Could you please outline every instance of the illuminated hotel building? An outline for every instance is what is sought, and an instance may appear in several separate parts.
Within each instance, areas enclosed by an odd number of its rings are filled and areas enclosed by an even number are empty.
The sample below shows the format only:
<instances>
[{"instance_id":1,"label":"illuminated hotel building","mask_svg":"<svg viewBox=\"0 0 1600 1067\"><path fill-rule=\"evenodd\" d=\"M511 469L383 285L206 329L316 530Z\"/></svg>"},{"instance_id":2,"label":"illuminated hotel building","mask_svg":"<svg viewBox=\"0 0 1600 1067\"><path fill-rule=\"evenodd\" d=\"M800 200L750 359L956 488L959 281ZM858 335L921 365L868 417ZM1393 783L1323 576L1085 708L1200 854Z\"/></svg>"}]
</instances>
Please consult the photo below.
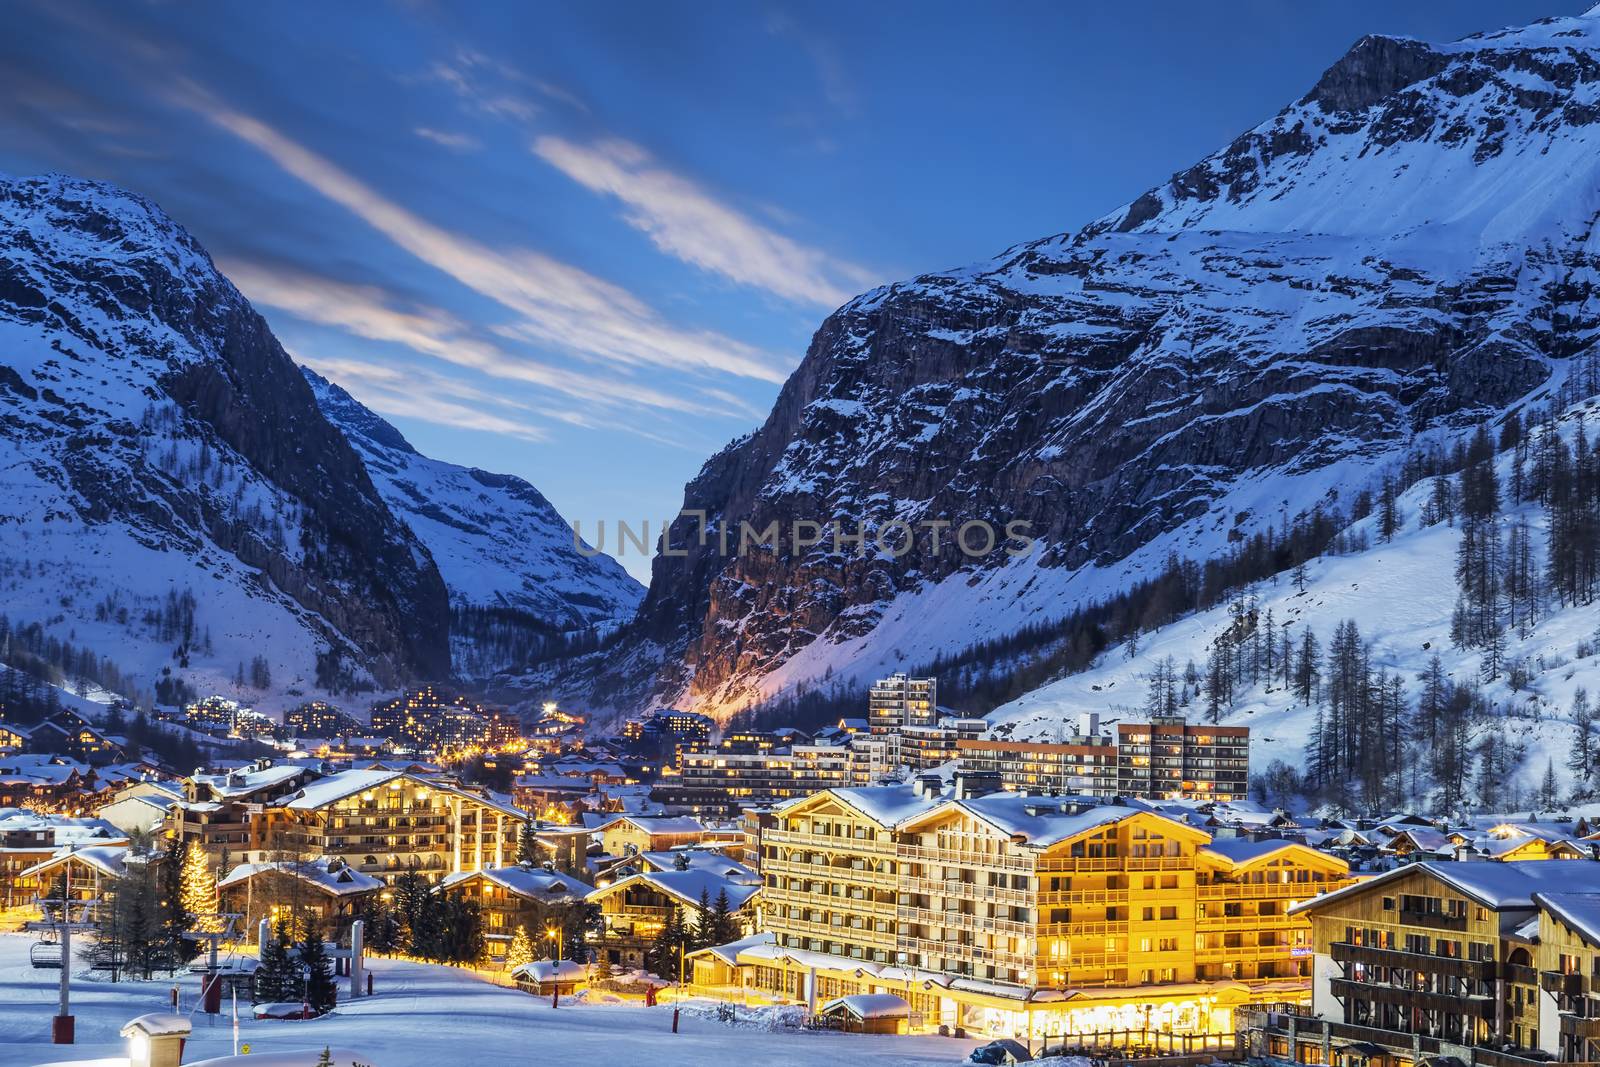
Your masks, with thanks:
<instances>
[{"instance_id":1,"label":"illuminated hotel building","mask_svg":"<svg viewBox=\"0 0 1600 1067\"><path fill-rule=\"evenodd\" d=\"M937 681L932 678L910 678L903 674L897 673L874 684L869 691L868 719L870 731L875 734L893 733L904 727L929 727L937 725Z\"/></svg>"},{"instance_id":2,"label":"illuminated hotel building","mask_svg":"<svg viewBox=\"0 0 1600 1067\"><path fill-rule=\"evenodd\" d=\"M1027 1037L1134 1030L1203 1037L1233 1032L1233 1009L1249 1003L1304 1000L1310 985L1310 927L1290 906L1348 883L1348 865L1340 859L1288 841L1216 841L1206 832L1146 810L1076 798L1041 798L1006 791L977 796L960 776L952 793L925 779L906 785L831 790L785 805L762 835L763 926L775 940L737 953L741 980L781 998L810 1003L853 993L890 992L907 996L925 1025L955 1025L989 1035Z\"/></svg>"},{"instance_id":3,"label":"illuminated hotel building","mask_svg":"<svg viewBox=\"0 0 1600 1067\"><path fill-rule=\"evenodd\" d=\"M1600 864L1581 859L1520 861L1429 861L1398 867L1297 907L1295 914L1310 918L1314 944L1313 1000L1309 1010L1252 1011L1247 1038L1251 1054L1307 1064L1349 1064L1357 1053L1369 1067L1420 1067L1427 1063L1483 1067L1528 1067L1553 1061L1591 1063L1600 1061Z\"/></svg>"},{"instance_id":4,"label":"illuminated hotel building","mask_svg":"<svg viewBox=\"0 0 1600 1067\"><path fill-rule=\"evenodd\" d=\"M1017 792L1054 795L1071 794L1110 797L1118 794L1118 775L1117 748L1110 737L1088 736L1074 738L1062 743L1041 743L986 739L963 739L957 744L958 753L963 769L999 773L1004 789Z\"/></svg>"},{"instance_id":5,"label":"illuminated hotel building","mask_svg":"<svg viewBox=\"0 0 1600 1067\"><path fill-rule=\"evenodd\" d=\"M1248 799L1249 728L1189 724L1181 717L1156 717L1149 723L1118 723L1118 792L1124 795L1151 797L1180 797L1221 800Z\"/></svg>"},{"instance_id":6,"label":"illuminated hotel building","mask_svg":"<svg viewBox=\"0 0 1600 1067\"><path fill-rule=\"evenodd\" d=\"M746 749L730 748L726 742L719 748L679 751L679 775L662 779L652 791L652 798L673 809L699 814L731 816L746 808L778 803L846 783L851 752L842 746L810 744Z\"/></svg>"},{"instance_id":7,"label":"illuminated hotel building","mask_svg":"<svg viewBox=\"0 0 1600 1067\"><path fill-rule=\"evenodd\" d=\"M411 868L430 881L438 881L448 874L502 868L516 858L519 836L528 816L521 810L450 785L403 771L349 770L316 780L262 807L252 818L257 854L233 853L234 858L266 861L298 857L338 857L356 871L392 882Z\"/></svg>"}]
</instances>

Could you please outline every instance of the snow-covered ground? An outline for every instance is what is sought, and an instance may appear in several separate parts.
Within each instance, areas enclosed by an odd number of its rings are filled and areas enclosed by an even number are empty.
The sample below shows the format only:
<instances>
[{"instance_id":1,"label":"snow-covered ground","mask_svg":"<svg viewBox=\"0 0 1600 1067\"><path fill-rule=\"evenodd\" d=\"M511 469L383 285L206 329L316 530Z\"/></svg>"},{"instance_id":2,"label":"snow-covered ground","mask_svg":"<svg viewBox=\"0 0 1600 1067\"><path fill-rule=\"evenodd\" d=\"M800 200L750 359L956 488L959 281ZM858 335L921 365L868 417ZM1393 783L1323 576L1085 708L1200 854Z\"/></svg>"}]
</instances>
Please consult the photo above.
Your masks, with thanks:
<instances>
[{"instance_id":1,"label":"snow-covered ground","mask_svg":"<svg viewBox=\"0 0 1600 1067\"><path fill-rule=\"evenodd\" d=\"M1421 672L1436 652L1451 678L1462 684L1480 679L1481 650L1453 648L1449 626L1457 597L1456 556L1461 536L1459 524L1422 527L1419 518L1431 485L1425 480L1399 497L1403 529L1388 543L1379 542L1375 515L1352 525L1351 534L1366 534L1372 547L1360 552L1311 560L1303 592L1284 574L1247 592L1263 620L1270 609L1276 627L1288 622L1296 644L1306 625L1314 631L1324 653L1338 623L1352 618L1372 650L1373 667L1399 674L1414 705ZM1545 615L1525 638L1510 630L1505 661L1523 660L1533 675L1527 688L1512 693L1506 672L1482 688L1508 715L1491 723L1526 751L1517 782L1530 797L1549 764L1553 764L1563 795L1571 785L1566 763L1575 735L1569 712L1577 688L1600 694L1600 606L1546 603ZM1132 657L1124 644L1108 651L1093 669L1050 683L990 713L989 720L1018 738L1049 740L1071 730L1080 712L1096 711L1109 718L1142 719L1150 672L1169 655L1181 673L1190 660L1203 670L1210 647L1231 623L1230 605L1223 604L1142 636ZM1251 727L1251 772L1261 772L1275 758L1302 768L1315 714L1279 682L1243 689L1222 723ZM1525 516L1532 530L1541 569L1545 560L1546 519L1537 503L1514 505L1505 500L1511 480L1511 453L1498 457L1503 531ZM1562 419L1561 432L1570 441L1576 435L1578 413L1586 415L1592 439L1600 406L1592 400ZM1201 720L1205 698L1198 694L1184 711L1193 722ZM1580 644L1591 652L1579 658Z\"/></svg>"},{"instance_id":2,"label":"snow-covered ground","mask_svg":"<svg viewBox=\"0 0 1600 1067\"><path fill-rule=\"evenodd\" d=\"M251 1055L327 1045L365 1052L374 1067L434 1067L457 1064L486 1067L515 1064L609 1063L675 1067L741 1062L787 1067L829 1067L861 1058L888 1067L942 1067L963 1062L976 1042L943 1038L846 1035L731 1026L685 1009L678 1034L670 1033L672 1008L565 1001L555 1010L546 999L486 983L453 968L379 959L372 961L377 996L342 1005L335 1014L309 1022L261 1022L242 1018L240 1041L251 1045ZM68 1046L49 1045L50 1017L55 1013L57 972L32 969L27 962L28 937L0 934L0 1067L18 1067L127 1054L118 1030L136 1015L167 1010L170 982L112 984L75 978L73 1002L79 1044ZM233 1040L227 1018L196 1015L185 1063L231 1053ZM199 978L180 978L185 1011L194 1004Z\"/></svg>"}]
</instances>

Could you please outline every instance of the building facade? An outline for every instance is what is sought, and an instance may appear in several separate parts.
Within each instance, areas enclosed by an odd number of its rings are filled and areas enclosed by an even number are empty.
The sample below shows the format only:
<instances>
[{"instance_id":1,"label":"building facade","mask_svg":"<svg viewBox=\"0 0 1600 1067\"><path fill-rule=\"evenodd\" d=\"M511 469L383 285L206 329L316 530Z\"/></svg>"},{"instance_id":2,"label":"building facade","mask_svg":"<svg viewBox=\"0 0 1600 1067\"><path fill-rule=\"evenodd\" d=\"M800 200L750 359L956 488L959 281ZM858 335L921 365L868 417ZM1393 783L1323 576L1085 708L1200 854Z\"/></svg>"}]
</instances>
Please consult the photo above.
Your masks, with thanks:
<instances>
[{"instance_id":1,"label":"building facade","mask_svg":"<svg viewBox=\"0 0 1600 1067\"><path fill-rule=\"evenodd\" d=\"M824 744L779 744L772 734L762 735L731 735L715 748L683 748L678 752L678 774L661 779L652 791L652 798L673 810L716 816L731 816L746 808L774 804L847 783L851 755L847 747Z\"/></svg>"},{"instance_id":2,"label":"building facade","mask_svg":"<svg viewBox=\"0 0 1600 1067\"><path fill-rule=\"evenodd\" d=\"M1249 728L1188 724L1182 717L1156 717L1149 723L1118 723L1118 792L1125 795L1156 798L1175 797L1222 800L1248 800L1249 774Z\"/></svg>"},{"instance_id":3,"label":"building facade","mask_svg":"<svg viewBox=\"0 0 1600 1067\"><path fill-rule=\"evenodd\" d=\"M869 691L868 721L871 732L883 734L892 733L902 728L934 726L937 722L937 680L932 678L910 678L903 674L897 673L874 684Z\"/></svg>"},{"instance_id":4,"label":"building facade","mask_svg":"<svg viewBox=\"0 0 1600 1067\"><path fill-rule=\"evenodd\" d=\"M778 995L806 999L875 991L873 973L890 966L925 983L912 1006L923 1018L1003 1036L1147 1030L1189 1034L1231 1033L1233 1008L1256 999L1304 999L1310 991L1310 927L1291 905L1347 884L1348 866L1338 858L1283 841L1248 849L1212 841L1206 832L1143 809L1097 803L1091 798L1042 798L1009 793L962 797L960 782L952 793L938 793L926 784L831 790L784 807L762 835L763 927L774 939L772 953L752 952L755 985Z\"/></svg>"},{"instance_id":5,"label":"building facade","mask_svg":"<svg viewBox=\"0 0 1600 1067\"><path fill-rule=\"evenodd\" d=\"M267 862L295 858L336 857L356 871L392 882L410 868L434 882L448 874L502 867L514 859L526 814L518 809L435 780L404 771L354 770L335 774L306 785L284 799L265 805L252 821L257 830L258 854L244 858Z\"/></svg>"},{"instance_id":6,"label":"building facade","mask_svg":"<svg viewBox=\"0 0 1600 1067\"><path fill-rule=\"evenodd\" d=\"M1085 795L1110 798L1119 792L1117 747L1109 737L1081 737L1062 743L1041 743L988 739L964 739L958 742L957 751L963 769L999 773L1005 789L1017 792L1048 795Z\"/></svg>"},{"instance_id":7,"label":"building facade","mask_svg":"<svg viewBox=\"0 0 1600 1067\"><path fill-rule=\"evenodd\" d=\"M1259 1012L1249 1026L1252 1051L1305 1063L1337 1064L1350 1059L1350 1048L1360 1045L1363 1062L1378 1067L1399 1067L1428 1060L1494 1067L1516 1067L1554 1060L1588 1063L1600 1056L1600 864L1585 860L1413 862L1295 907L1313 925L1313 1000L1308 1012Z\"/></svg>"}]
</instances>

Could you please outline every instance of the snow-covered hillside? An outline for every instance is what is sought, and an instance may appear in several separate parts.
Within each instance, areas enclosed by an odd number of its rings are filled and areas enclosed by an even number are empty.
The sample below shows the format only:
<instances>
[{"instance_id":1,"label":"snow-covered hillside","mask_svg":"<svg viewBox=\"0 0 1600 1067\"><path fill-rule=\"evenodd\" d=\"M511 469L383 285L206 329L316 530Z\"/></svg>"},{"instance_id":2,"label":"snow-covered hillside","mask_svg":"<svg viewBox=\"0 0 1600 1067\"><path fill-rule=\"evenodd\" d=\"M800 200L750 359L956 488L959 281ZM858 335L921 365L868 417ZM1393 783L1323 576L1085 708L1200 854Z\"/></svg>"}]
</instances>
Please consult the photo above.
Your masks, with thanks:
<instances>
[{"instance_id":1,"label":"snow-covered hillside","mask_svg":"<svg viewBox=\"0 0 1600 1067\"><path fill-rule=\"evenodd\" d=\"M724 715L804 684L865 680L886 667L912 665L1115 593L1171 553L1207 559L1230 540L1275 526L1332 490L1361 483L1418 442L1495 416L1541 391L1593 343L1600 316L1595 290L1600 242L1600 16L1591 13L1440 45L1380 37L1363 38L1298 101L1205 160L1080 231L1016 247L987 262L887 286L854 299L823 323L764 426L712 458L686 489L684 505L719 528L834 521L873 532L900 521L919 529L909 551L854 554L831 543L729 554L699 538L696 520L680 521L671 534L688 556L659 556L630 646L609 663L635 665L649 647L667 650L654 679L583 676L580 684ZM1016 518L1029 522L1042 550L1020 561L996 552L976 561L950 549L949 531L976 519L999 526ZM945 523L942 552L926 523Z\"/></svg>"},{"instance_id":2,"label":"snow-covered hillside","mask_svg":"<svg viewBox=\"0 0 1600 1067\"><path fill-rule=\"evenodd\" d=\"M610 557L578 554L559 515L527 482L430 460L335 385L302 375L256 312L184 229L147 200L102 183L55 176L0 180L0 522L0 612L31 650L77 684L84 661L97 664L86 682L112 684L131 696L219 693L267 707L355 690L390 690L414 681L484 675L554 634L613 623L630 613L643 592Z\"/></svg>"},{"instance_id":3,"label":"snow-covered hillside","mask_svg":"<svg viewBox=\"0 0 1600 1067\"><path fill-rule=\"evenodd\" d=\"M1288 626L1295 649L1309 626L1324 648L1340 623L1352 619L1370 646L1373 670L1386 670L1402 679L1413 707L1431 658L1436 654L1455 684L1476 686L1501 714L1472 724L1472 743L1492 732L1504 737L1519 754L1501 810L1532 806L1548 767L1554 767L1563 800L1580 786L1568 764L1577 734L1570 715L1577 689L1600 697L1600 604L1561 605L1546 595L1538 622L1526 636L1509 627L1502 671L1487 679L1482 649L1453 646L1450 626L1458 597L1456 565L1462 534L1458 524L1421 525L1433 485L1422 481L1397 498L1402 529L1388 542L1381 541L1376 513L1347 528L1345 541L1370 546L1346 555L1328 555L1309 561L1301 583L1288 572L1243 591L1212 610L1198 613L1107 651L1092 669L1048 684L990 714L995 733L1019 739L1054 740L1071 730L1080 712L1097 711L1105 719L1144 720L1152 676L1169 657L1181 674L1188 663L1203 668L1219 637L1230 631L1241 603L1253 610L1258 625L1270 615L1276 627ZM1260 774L1276 759L1303 771L1321 700L1302 701L1282 678L1243 687L1219 722L1251 727L1251 772ZM1526 519L1533 536L1533 556L1542 569L1549 535L1545 512L1537 503L1506 503L1499 521L1506 530ZM1425 743L1414 733L1407 790L1421 804L1437 798ZM1579 421L1585 419L1591 439L1600 426L1600 402L1591 399L1559 420L1560 433L1569 443L1576 439ZM1192 721L1206 721L1204 696L1190 685L1182 712ZM1502 486L1511 485L1513 455L1507 451L1495 461ZM1513 685L1513 665L1527 670Z\"/></svg>"},{"instance_id":4,"label":"snow-covered hillside","mask_svg":"<svg viewBox=\"0 0 1600 1067\"><path fill-rule=\"evenodd\" d=\"M147 694L168 670L201 691L228 691L237 674L260 658L261 693L315 689L319 653L328 674L336 657L346 679L392 685L407 677L447 673L447 598L426 549L386 508L348 442L319 413L310 390L263 322L187 233L147 200L103 184L60 176L0 180L0 480L6 505L0 513L0 603L14 626L38 623L52 636L110 659Z\"/></svg>"},{"instance_id":5,"label":"snow-covered hillside","mask_svg":"<svg viewBox=\"0 0 1600 1067\"><path fill-rule=\"evenodd\" d=\"M520 478L464 467L419 454L399 432L340 388L309 369L302 368L324 414L342 431L361 456L384 501L428 547L448 589L452 605L509 610L554 634L597 627L612 628L630 617L645 593L642 587L609 555L576 549L571 527L537 489ZM480 677L504 666L469 635L452 635L452 658L457 674Z\"/></svg>"}]
</instances>

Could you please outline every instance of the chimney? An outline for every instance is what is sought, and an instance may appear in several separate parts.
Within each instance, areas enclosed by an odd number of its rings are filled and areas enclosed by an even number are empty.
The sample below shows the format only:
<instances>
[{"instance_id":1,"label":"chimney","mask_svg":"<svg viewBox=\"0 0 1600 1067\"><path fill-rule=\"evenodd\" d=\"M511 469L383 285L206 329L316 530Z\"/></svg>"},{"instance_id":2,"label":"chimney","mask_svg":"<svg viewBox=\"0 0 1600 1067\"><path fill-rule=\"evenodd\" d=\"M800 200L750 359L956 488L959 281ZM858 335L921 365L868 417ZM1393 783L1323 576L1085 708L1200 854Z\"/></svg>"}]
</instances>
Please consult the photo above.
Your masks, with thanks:
<instances>
[{"instance_id":1,"label":"chimney","mask_svg":"<svg viewBox=\"0 0 1600 1067\"><path fill-rule=\"evenodd\" d=\"M961 800L972 799L1000 791L1003 787L1002 777L998 771L957 771L954 777L956 799Z\"/></svg>"},{"instance_id":2,"label":"chimney","mask_svg":"<svg viewBox=\"0 0 1600 1067\"><path fill-rule=\"evenodd\" d=\"M1078 714L1078 735L1085 737L1094 736L1099 733L1099 713L1091 711Z\"/></svg>"},{"instance_id":3,"label":"chimney","mask_svg":"<svg viewBox=\"0 0 1600 1067\"><path fill-rule=\"evenodd\" d=\"M939 798L943 792L943 781L938 775L924 774L913 779L912 788L915 795L921 798L930 800Z\"/></svg>"}]
</instances>

